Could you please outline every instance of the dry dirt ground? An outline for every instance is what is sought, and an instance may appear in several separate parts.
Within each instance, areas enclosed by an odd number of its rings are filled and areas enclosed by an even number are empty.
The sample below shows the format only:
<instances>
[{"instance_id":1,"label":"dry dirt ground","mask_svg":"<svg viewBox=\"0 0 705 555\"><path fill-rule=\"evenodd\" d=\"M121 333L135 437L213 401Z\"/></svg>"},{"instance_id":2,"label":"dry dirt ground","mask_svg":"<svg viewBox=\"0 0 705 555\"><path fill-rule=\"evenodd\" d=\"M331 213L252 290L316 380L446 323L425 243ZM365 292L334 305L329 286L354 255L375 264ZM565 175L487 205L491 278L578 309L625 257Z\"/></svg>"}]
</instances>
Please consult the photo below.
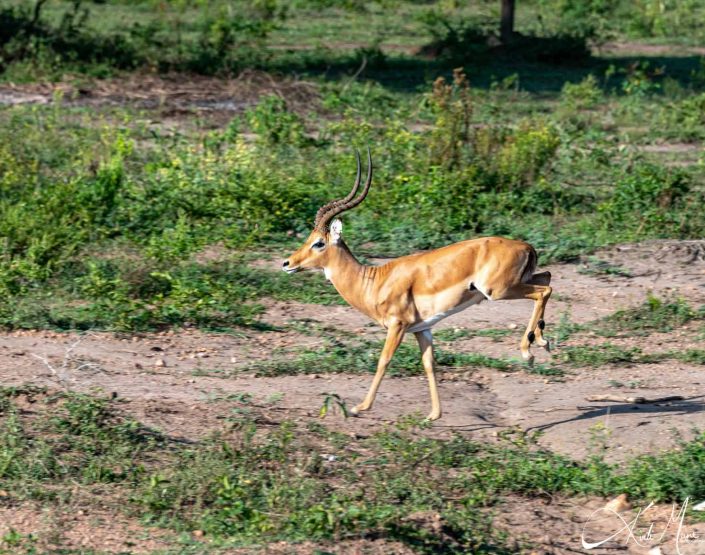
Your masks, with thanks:
<instances>
[{"instance_id":1,"label":"dry dirt ground","mask_svg":"<svg viewBox=\"0 0 705 555\"><path fill-rule=\"evenodd\" d=\"M316 333L301 333L301 324L332 333L338 330L381 339L384 333L349 307L269 302L263 320L283 327L284 331L263 332L246 329L224 335L189 330L127 336L107 333L72 334L20 331L0 336L0 365L2 386L32 383L84 392L116 393L125 409L147 425L176 437L194 440L222 427L225 416L237 405L237 394L250 393L254 402L271 421L316 419L324 393L337 393L350 405L360 402L372 376L330 372L329 368L312 369L316 374L260 378L244 370L250 364L321 342ZM503 430L541 431L540 445L580 460L595 449L590 440L598 426L603 428L607 459L620 462L634 455L673 447L678 435L689 439L694 428L705 429L705 367L673 361L650 364L618 365L567 370L565 376L549 378L521 371L508 374L483 368L443 372L439 388L445 415L424 433L443 438L456 433L493 442ZM620 246L594 255L628 271L630 275L590 275L581 263L550 266L554 291L547 313L549 337L561 318L584 324L623 308L641 305L649 291L659 297L680 296L696 307L705 303L705 242L664 241ZM0 491L0 535L9 528L52 531L66 545L78 549L88 546L110 552L149 552L169 543L168 534L140 528L139 524L111 514L72 514L70 522L55 510L28 505L4 507ZM580 531L590 513L605 501L541 499L530 502L509 499L497 517L513 538L538 542L545 553L580 553ZM517 355L519 337L532 308L526 301L482 303L446 320L438 327L516 330L503 338L475 337L443 345L445 349L505 357ZM331 428L365 436L404 415L429 411L427 386L420 367L418 377L384 379L374 410L349 420L333 413L325 422ZM646 353L704 347L701 323L671 332L612 340L615 344L640 347ZM654 397L681 395L681 401L641 405L587 401L585 397L603 394ZM338 553L405 553L405 549L371 541L327 547ZM554 354L566 345L591 345L606 341L586 332L555 346ZM646 549L622 542L600 552L647 553ZM705 553L705 543L680 544L681 553ZM283 546L267 552L307 552L305 546ZM535 348L538 362L548 362L553 355ZM674 545L665 544L662 553L676 553ZM283 326L297 321L299 332Z\"/></svg>"},{"instance_id":2,"label":"dry dirt ground","mask_svg":"<svg viewBox=\"0 0 705 555\"><path fill-rule=\"evenodd\" d=\"M319 106L318 85L300 79L276 78L261 71L247 70L235 77L226 79L193 75L157 75L138 73L111 79L92 79L81 75L58 82L16 83L0 83L0 105L37 104L49 104L58 100L65 106L74 107L103 108L128 106L149 115L152 124L167 129L171 127L183 128L192 125L195 116L215 127L220 127L228 123L234 115L240 113L253 106L265 95L275 95L285 99L289 110L303 112Z\"/></svg>"}]
</instances>

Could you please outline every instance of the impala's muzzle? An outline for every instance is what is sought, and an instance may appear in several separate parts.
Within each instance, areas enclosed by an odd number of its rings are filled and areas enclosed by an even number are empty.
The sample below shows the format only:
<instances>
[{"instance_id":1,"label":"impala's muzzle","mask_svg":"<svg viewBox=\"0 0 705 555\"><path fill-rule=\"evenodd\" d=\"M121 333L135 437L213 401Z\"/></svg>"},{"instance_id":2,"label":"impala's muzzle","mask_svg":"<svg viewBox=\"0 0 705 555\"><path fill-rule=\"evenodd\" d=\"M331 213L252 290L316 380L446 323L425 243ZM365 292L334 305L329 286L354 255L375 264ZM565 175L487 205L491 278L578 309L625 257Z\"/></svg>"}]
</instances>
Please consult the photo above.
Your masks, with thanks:
<instances>
[{"instance_id":1,"label":"impala's muzzle","mask_svg":"<svg viewBox=\"0 0 705 555\"><path fill-rule=\"evenodd\" d=\"M290 267L290 263L289 260L285 260L282 265L282 270L289 274L292 274L297 272L302 268L298 267Z\"/></svg>"}]
</instances>

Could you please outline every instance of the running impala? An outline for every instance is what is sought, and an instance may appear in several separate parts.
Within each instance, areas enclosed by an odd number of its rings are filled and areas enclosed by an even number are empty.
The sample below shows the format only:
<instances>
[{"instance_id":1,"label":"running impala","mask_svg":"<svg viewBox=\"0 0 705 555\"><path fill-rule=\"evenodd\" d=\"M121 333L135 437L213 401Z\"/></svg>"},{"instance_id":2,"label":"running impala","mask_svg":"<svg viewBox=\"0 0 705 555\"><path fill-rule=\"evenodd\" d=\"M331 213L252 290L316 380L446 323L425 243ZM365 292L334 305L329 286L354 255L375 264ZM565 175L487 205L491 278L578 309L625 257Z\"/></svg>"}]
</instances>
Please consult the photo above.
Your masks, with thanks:
<instances>
[{"instance_id":1,"label":"running impala","mask_svg":"<svg viewBox=\"0 0 705 555\"><path fill-rule=\"evenodd\" d=\"M428 378L432 408L428 420L436 420L442 415L434 372L432 328L443 319L468 307L486 300L530 299L534 301L533 312L520 343L521 356L530 364L534 362L530 347L533 342L549 350L549 342L542 337L544 311L551 292L549 271L536 274L537 254L533 247L525 242L497 237L486 237L463 241L431 251L413 254L395 259L381 266L367 266L358 262L342 239L342 222L336 216L359 205L368 194L372 180L372 160L368 147L366 183L357 197L361 179L360 154L356 151L357 177L350 193L344 198L329 202L317 211L313 230L302 246L283 263L283 270L292 274L301 270L322 269L326 277L348 303L377 322L387 330L386 339L370 389L362 403L352 409L353 414L371 409L384 374L405 333L414 332L420 348L422 363Z\"/></svg>"}]
</instances>

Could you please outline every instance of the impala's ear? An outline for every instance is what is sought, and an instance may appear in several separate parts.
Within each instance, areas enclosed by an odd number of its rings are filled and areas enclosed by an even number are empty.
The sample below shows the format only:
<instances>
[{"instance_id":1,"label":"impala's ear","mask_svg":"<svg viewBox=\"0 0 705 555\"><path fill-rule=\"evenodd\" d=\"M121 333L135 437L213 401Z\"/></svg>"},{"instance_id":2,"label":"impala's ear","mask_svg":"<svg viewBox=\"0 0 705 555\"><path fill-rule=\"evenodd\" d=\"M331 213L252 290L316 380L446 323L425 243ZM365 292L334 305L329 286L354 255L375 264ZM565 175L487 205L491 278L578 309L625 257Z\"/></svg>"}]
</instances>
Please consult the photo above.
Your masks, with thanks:
<instances>
[{"instance_id":1,"label":"impala's ear","mask_svg":"<svg viewBox=\"0 0 705 555\"><path fill-rule=\"evenodd\" d=\"M330 229L330 235L333 245L339 242L341 238L343 224L340 219L335 219L332 223Z\"/></svg>"}]
</instances>

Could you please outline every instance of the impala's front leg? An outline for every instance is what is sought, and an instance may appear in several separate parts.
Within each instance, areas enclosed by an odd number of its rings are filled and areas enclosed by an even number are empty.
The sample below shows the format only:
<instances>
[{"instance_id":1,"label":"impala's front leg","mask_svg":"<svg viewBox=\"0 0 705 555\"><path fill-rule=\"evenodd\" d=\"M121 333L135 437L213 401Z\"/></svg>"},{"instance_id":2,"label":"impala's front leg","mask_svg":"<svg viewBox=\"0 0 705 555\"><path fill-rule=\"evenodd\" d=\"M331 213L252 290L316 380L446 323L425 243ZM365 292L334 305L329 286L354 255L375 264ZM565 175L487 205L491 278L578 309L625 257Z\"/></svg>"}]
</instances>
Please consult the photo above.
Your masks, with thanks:
<instances>
[{"instance_id":1,"label":"impala's front leg","mask_svg":"<svg viewBox=\"0 0 705 555\"><path fill-rule=\"evenodd\" d=\"M428 380L432 406L431 412L426 419L430 421L437 420L441 415L441 407L435 377L435 364L433 352L433 339L431 329L415 333L421 351L423 364Z\"/></svg>"},{"instance_id":2,"label":"impala's front leg","mask_svg":"<svg viewBox=\"0 0 705 555\"><path fill-rule=\"evenodd\" d=\"M363 402L351 409L351 414L357 414L361 411L369 410L372 406L376 396L381 381L393 355L402 341L405 331L405 326L398 322L389 325L386 341L378 363L377 370L370 388Z\"/></svg>"}]
</instances>

